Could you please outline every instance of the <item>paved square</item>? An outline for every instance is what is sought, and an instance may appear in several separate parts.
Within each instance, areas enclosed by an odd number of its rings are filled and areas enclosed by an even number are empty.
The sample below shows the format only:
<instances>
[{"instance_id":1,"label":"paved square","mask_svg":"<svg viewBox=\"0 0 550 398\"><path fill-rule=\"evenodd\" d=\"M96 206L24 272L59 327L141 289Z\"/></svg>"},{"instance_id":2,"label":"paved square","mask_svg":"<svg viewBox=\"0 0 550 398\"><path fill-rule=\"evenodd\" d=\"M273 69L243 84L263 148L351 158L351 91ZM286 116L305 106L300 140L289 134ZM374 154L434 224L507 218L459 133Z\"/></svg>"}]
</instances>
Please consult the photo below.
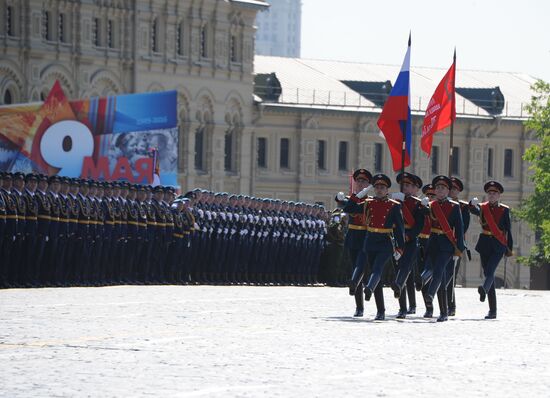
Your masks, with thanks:
<instances>
[{"instance_id":1,"label":"paved square","mask_svg":"<svg viewBox=\"0 0 550 398\"><path fill-rule=\"evenodd\" d=\"M488 309L486 303L480 303L474 289L457 289L458 315L448 322L440 324L422 319L420 315L396 321L397 301L386 291L387 322L373 322L374 303L367 303L365 319L352 319L354 304L346 289L282 287L148 286L124 286L120 287L18 290L0 290L0 395L7 397L84 396L220 396L281 397L328 396L513 396L550 397L550 292L507 290L498 290L499 318L494 321L482 320Z\"/></svg>"}]
</instances>

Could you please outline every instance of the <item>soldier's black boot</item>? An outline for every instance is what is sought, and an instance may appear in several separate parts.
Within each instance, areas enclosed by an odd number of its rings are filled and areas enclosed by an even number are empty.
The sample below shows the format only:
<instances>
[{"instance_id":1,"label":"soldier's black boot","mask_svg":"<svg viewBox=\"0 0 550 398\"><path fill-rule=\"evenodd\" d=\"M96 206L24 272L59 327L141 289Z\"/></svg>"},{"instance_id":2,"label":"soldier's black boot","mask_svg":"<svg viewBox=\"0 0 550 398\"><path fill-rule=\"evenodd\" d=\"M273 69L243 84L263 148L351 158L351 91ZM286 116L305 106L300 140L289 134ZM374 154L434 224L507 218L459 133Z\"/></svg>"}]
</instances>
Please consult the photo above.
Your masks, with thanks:
<instances>
[{"instance_id":1,"label":"soldier's black boot","mask_svg":"<svg viewBox=\"0 0 550 398\"><path fill-rule=\"evenodd\" d=\"M433 307L427 307L425 312L423 316L425 318L432 318L433 316Z\"/></svg>"},{"instance_id":2,"label":"soldier's black boot","mask_svg":"<svg viewBox=\"0 0 550 398\"><path fill-rule=\"evenodd\" d=\"M412 306L410 306L407 312L407 314L416 314L416 307Z\"/></svg>"},{"instance_id":3,"label":"soldier's black boot","mask_svg":"<svg viewBox=\"0 0 550 398\"><path fill-rule=\"evenodd\" d=\"M482 285L478 287L478 292L480 297L479 298L481 302L484 302L486 298L486 293Z\"/></svg>"},{"instance_id":4,"label":"soldier's black boot","mask_svg":"<svg viewBox=\"0 0 550 398\"><path fill-rule=\"evenodd\" d=\"M440 309L440 315L437 320L437 322L443 322L448 320L447 298L446 290L441 288L438 291L437 295Z\"/></svg>"},{"instance_id":5,"label":"soldier's black boot","mask_svg":"<svg viewBox=\"0 0 550 398\"><path fill-rule=\"evenodd\" d=\"M356 308L356 310L353 316L356 317L363 317L364 310L359 308Z\"/></svg>"},{"instance_id":6,"label":"soldier's black boot","mask_svg":"<svg viewBox=\"0 0 550 398\"><path fill-rule=\"evenodd\" d=\"M398 312L397 316L395 317L398 319L405 319L407 314L407 311L403 309L400 309Z\"/></svg>"},{"instance_id":7,"label":"soldier's black boot","mask_svg":"<svg viewBox=\"0 0 550 398\"><path fill-rule=\"evenodd\" d=\"M374 319L374 320L378 321L382 321L385 320L385 312L383 311L378 311Z\"/></svg>"},{"instance_id":8,"label":"soldier's black boot","mask_svg":"<svg viewBox=\"0 0 550 398\"><path fill-rule=\"evenodd\" d=\"M497 315L496 311L489 311L487 315L486 314L485 319L496 319Z\"/></svg>"},{"instance_id":9,"label":"soldier's black boot","mask_svg":"<svg viewBox=\"0 0 550 398\"><path fill-rule=\"evenodd\" d=\"M394 282L392 282L391 285L391 289L392 289L394 294L394 298L399 299L401 296L401 288Z\"/></svg>"},{"instance_id":10,"label":"soldier's black boot","mask_svg":"<svg viewBox=\"0 0 550 398\"><path fill-rule=\"evenodd\" d=\"M407 314L407 296L406 291L403 291L404 294L399 298L399 304L400 308L396 317L398 319L405 319Z\"/></svg>"}]
</instances>

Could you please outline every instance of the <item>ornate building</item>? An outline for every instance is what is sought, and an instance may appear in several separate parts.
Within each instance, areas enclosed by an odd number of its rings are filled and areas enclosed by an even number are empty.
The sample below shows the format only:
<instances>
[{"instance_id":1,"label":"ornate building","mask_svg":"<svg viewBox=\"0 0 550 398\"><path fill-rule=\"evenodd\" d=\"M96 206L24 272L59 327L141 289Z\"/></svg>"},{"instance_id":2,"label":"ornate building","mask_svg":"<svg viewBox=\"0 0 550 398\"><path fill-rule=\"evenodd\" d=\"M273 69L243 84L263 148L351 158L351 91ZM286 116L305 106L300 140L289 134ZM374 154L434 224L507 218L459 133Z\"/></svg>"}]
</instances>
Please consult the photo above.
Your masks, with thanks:
<instances>
[{"instance_id":1,"label":"ornate building","mask_svg":"<svg viewBox=\"0 0 550 398\"><path fill-rule=\"evenodd\" d=\"M350 170L358 166L392 174L389 153L376 125L378 114L400 68L392 66L254 56L255 19L258 11L268 8L267 2L256 0L0 0L0 104L22 103L42 100L57 79L70 98L177 89L178 93L179 129L179 182L183 191L199 186L208 189L323 203L331 207L335 192L348 189ZM521 156L534 139L532 132L524 130L522 104L530 100L532 77L520 74L458 70L457 75L457 121L455 125L455 152L449 173L462 177L466 184L463 198L483 197L482 182L490 177L502 181L506 189L503 201L515 207L533 188ZM431 68L413 68L411 79L414 139L411 170L428 182L434 174L447 173L449 134L436 134L433 155L429 160L418 148L423 112L432 93L445 71ZM529 287L529 270L512 261L507 265L506 286ZM463 263L458 283L476 286L481 276L478 255L472 261ZM522 224L514 224L516 254L526 254L534 241L534 234ZM474 219L467 241L472 249L479 227ZM504 279L502 266L497 277Z\"/></svg>"}]
</instances>

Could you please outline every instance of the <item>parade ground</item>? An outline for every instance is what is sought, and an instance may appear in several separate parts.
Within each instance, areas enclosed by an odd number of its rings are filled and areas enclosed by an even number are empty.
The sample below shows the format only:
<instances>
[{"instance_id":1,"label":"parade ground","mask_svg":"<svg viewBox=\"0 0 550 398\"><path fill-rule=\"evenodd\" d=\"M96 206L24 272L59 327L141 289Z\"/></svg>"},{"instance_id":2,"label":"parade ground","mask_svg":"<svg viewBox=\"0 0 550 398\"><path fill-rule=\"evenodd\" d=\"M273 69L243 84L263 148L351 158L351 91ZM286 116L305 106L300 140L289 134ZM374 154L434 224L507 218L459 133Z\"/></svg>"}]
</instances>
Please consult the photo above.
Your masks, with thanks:
<instances>
[{"instance_id":1,"label":"parade ground","mask_svg":"<svg viewBox=\"0 0 550 398\"><path fill-rule=\"evenodd\" d=\"M121 286L97 288L20 289L0 290L0 397L92 396L96 397L147 396L216 397L239 396L257 397L462 396L515 396L550 397L550 291L498 290L498 319L486 321L487 303L480 303L475 289L457 289L457 316L444 323L423 319L423 305L419 305L418 314L396 321L397 302L386 290L387 321L374 322L375 302L366 303L365 318L353 319L354 304L344 288L311 287L178 286Z\"/></svg>"}]
</instances>

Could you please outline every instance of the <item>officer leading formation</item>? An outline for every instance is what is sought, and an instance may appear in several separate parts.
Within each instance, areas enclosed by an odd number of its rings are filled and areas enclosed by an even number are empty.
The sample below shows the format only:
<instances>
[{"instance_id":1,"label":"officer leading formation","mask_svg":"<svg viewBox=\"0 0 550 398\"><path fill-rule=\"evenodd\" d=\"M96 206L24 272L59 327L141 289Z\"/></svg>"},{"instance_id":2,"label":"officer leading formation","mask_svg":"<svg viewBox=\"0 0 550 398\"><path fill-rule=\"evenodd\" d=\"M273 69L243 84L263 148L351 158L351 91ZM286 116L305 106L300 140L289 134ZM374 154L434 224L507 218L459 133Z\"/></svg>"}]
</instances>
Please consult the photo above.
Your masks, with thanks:
<instances>
[{"instance_id":1,"label":"officer leading formation","mask_svg":"<svg viewBox=\"0 0 550 398\"><path fill-rule=\"evenodd\" d=\"M94 286L118 284L147 284L160 283L183 284L195 283L312 284L317 282L319 261L325 242L327 213L322 206L214 192L196 189L178 197L173 187L135 185L124 182L103 182L45 175L1 172L0 177L0 287L74 286Z\"/></svg>"},{"instance_id":2,"label":"officer leading formation","mask_svg":"<svg viewBox=\"0 0 550 398\"><path fill-rule=\"evenodd\" d=\"M513 246L509 207L499 202L504 189L498 181L489 181L484 186L488 201L480 203L477 197L467 202L458 199L458 195L463 189L463 182L456 177L436 176L430 184L424 185L419 176L404 172L397 175L396 180L401 190L390 195L388 191L392 184L390 178L383 174L372 175L367 169L357 169L353 175L354 184L349 197L339 191L335 199L341 209L351 216L345 239L345 247L349 250L354 265L349 284L349 294L355 297L356 306L355 317L362 317L364 312L363 293L366 302L374 295L377 311L375 320L385 320L385 308L383 290L385 270L390 269L388 283L399 302L398 318L403 319L408 315L416 313L416 291L421 291L426 309L423 318L433 318L433 303L436 296L439 307L438 322L443 322L456 315L456 301L454 291L457 273L464 253L471 259L471 254L465 243L465 236L470 224L470 213L478 217L482 227L475 250L479 253L485 278L478 290L480 301L484 302L488 297L489 311L485 319L495 319L497 315L497 304L495 286L495 272L502 258L513 255ZM424 195L423 199L416 196L420 190Z\"/></svg>"}]
</instances>

